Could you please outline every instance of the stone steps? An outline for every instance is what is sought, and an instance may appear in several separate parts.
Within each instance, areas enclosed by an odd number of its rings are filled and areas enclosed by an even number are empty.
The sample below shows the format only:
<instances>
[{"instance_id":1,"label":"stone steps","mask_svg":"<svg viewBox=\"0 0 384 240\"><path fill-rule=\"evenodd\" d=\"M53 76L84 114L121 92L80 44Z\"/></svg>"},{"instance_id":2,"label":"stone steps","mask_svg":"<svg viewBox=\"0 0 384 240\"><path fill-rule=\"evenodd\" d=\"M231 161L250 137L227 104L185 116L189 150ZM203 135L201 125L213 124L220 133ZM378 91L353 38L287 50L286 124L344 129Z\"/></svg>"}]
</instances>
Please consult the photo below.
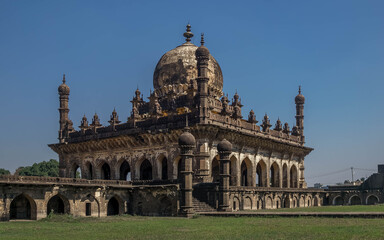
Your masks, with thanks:
<instances>
[{"instance_id":1,"label":"stone steps","mask_svg":"<svg viewBox=\"0 0 384 240\"><path fill-rule=\"evenodd\" d=\"M195 212L214 212L217 210L215 209L208 204L204 202L198 200L197 198L193 197L192 201Z\"/></svg>"}]
</instances>

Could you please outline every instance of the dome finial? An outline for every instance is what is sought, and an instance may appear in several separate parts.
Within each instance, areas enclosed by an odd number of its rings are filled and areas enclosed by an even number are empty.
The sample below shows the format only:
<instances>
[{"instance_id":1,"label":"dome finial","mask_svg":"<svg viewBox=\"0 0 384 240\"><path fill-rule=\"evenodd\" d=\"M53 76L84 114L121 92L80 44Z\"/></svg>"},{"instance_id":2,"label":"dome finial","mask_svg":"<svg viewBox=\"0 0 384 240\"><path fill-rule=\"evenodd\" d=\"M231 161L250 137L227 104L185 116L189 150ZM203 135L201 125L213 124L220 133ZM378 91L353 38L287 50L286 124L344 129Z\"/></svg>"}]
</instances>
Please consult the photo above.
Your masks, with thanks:
<instances>
[{"instance_id":1,"label":"dome finial","mask_svg":"<svg viewBox=\"0 0 384 240\"><path fill-rule=\"evenodd\" d=\"M191 32L191 25L188 23L186 27L186 32L182 35L186 38L186 42L190 42L192 37L195 35Z\"/></svg>"},{"instance_id":2,"label":"dome finial","mask_svg":"<svg viewBox=\"0 0 384 240\"><path fill-rule=\"evenodd\" d=\"M65 74L63 74L63 78L62 82L65 83L66 82L65 78Z\"/></svg>"},{"instance_id":3,"label":"dome finial","mask_svg":"<svg viewBox=\"0 0 384 240\"><path fill-rule=\"evenodd\" d=\"M204 39L204 33L201 33L201 46L203 46L205 42Z\"/></svg>"},{"instance_id":4,"label":"dome finial","mask_svg":"<svg viewBox=\"0 0 384 240\"><path fill-rule=\"evenodd\" d=\"M301 85L299 85L299 91L298 91L300 95L301 93Z\"/></svg>"}]
</instances>

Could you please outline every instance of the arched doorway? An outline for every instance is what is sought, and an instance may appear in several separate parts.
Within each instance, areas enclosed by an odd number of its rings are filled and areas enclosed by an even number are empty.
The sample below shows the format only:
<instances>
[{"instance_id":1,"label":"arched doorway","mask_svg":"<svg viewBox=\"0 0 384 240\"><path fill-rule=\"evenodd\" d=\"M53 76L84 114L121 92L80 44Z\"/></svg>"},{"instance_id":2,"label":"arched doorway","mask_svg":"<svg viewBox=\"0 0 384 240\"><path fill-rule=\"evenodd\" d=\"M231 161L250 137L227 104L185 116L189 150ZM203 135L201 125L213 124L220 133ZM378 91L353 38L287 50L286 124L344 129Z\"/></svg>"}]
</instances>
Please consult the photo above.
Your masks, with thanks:
<instances>
[{"instance_id":1,"label":"arched doorway","mask_svg":"<svg viewBox=\"0 0 384 240\"><path fill-rule=\"evenodd\" d=\"M370 195L367 199L366 203L368 204L366 205L374 205L378 204L379 200L378 197L377 197L374 195Z\"/></svg>"},{"instance_id":2,"label":"arched doorway","mask_svg":"<svg viewBox=\"0 0 384 240\"><path fill-rule=\"evenodd\" d=\"M359 196L355 195L356 196L352 196L349 201L350 203L350 205L361 205L362 203L361 198Z\"/></svg>"},{"instance_id":3,"label":"arched doorway","mask_svg":"<svg viewBox=\"0 0 384 240\"><path fill-rule=\"evenodd\" d=\"M219 157L217 155L212 161L211 167L211 171L212 181L215 182L219 182L220 178L220 174L219 170L220 172L219 165L219 159L218 161Z\"/></svg>"},{"instance_id":4,"label":"arched doorway","mask_svg":"<svg viewBox=\"0 0 384 240\"><path fill-rule=\"evenodd\" d=\"M343 198L340 196L338 196L334 198L333 201L333 205L343 205L344 203Z\"/></svg>"},{"instance_id":5,"label":"arched doorway","mask_svg":"<svg viewBox=\"0 0 384 240\"><path fill-rule=\"evenodd\" d=\"M72 168L71 177L74 178L82 178L81 169L78 164L74 164Z\"/></svg>"},{"instance_id":6,"label":"arched doorway","mask_svg":"<svg viewBox=\"0 0 384 240\"><path fill-rule=\"evenodd\" d=\"M126 161L125 161L121 164L120 168L119 173L120 171L120 178L118 179L123 180L130 181L131 179L131 171L129 163Z\"/></svg>"},{"instance_id":7,"label":"arched doorway","mask_svg":"<svg viewBox=\"0 0 384 240\"><path fill-rule=\"evenodd\" d=\"M24 194L21 194L14 198L10 205L10 219L29 219L33 220L36 219L36 205L33 199L28 196Z\"/></svg>"},{"instance_id":8,"label":"arched doorway","mask_svg":"<svg viewBox=\"0 0 384 240\"><path fill-rule=\"evenodd\" d=\"M270 170L270 186L273 187L279 187L280 176L279 175L279 167L277 163L275 162L274 162L271 167Z\"/></svg>"},{"instance_id":9,"label":"arched doorway","mask_svg":"<svg viewBox=\"0 0 384 240\"><path fill-rule=\"evenodd\" d=\"M163 180L167 180L168 178L168 161L166 157L163 157L161 161L161 179Z\"/></svg>"},{"instance_id":10,"label":"arched doorway","mask_svg":"<svg viewBox=\"0 0 384 240\"><path fill-rule=\"evenodd\" d=\"M69 213L69 209L68 209L66 209L66 205L67 205L67 208L69 207L68 204L65 203L62 197L58 195L56 195L51 198L50 199L47 204L47 214L48 216L51 212L56 214L60 214Z\"/></svg>"},{"instance_id":11,"label":"arched doorway","mask_svg":"<svg viewBox=\"0 0 384 240\"><path fill-rule=\"evenodd\" d=\"M262 187L266 187L267 182L266 179L266 165L264 161L262 160L261 159L257 165L256 170L256 186Z\"/></svg>"},{"instance_id":12,"label":"arched doorway","mask_svg":"<svg viewBox=\"0 0 384 240\"><path fill-rule=\"evenodd\" d=\"M295 165L293 165L290 170L290 187L292 188L296 188L298 187L297 176L297 169Z\"/></svg>"},{"instance_id":13,"label":"arched doorway","mask_svg":"<svg viewBox=\"0 0 384 240\"><path fill-rule=\"evenodd\" d=\"M245 158L242 162L240 169L241 169L241 186L251 186L252 184L252 166L251 161L247 158Z\"/></svg>"},{"instance_id":14,"label":"arched doorway","mask_svg":"<svg viewBox=\"0 0 384 240\"><path fill-rule=\"evenodd\" d=\"M152 180L152 165L148 159L146 159L141 163L140 170L140 180Z\"/></svg>"},{"instance_id":15,"label":"arched doorway","mask_svg":"<svg viewBox=\"0 0 384 240\"><path fill-rule=\"evenodd\" d=\"M106 163L104 163L101 168L101 179L108 180L112 179L111 178L111 173L110 166Z\"/></svg>"},{"instance_id":16,"label":"arched doorway","mask_svg":"<svg viewBox=\"0 0 384 240\"><path fill-rule=\"evenodd\" d=\"M288 186L288 173L287 164L283 164L283 177L282 186L283 188L287 188Z\"/></svg>"},{"instance_id":17,"label":"arched doorway","mask_svg":"<svg viewBox=\"0 0 384 240\"><path fill-rule=\"evenodd\" d=\"M108 201L107 212L107 216L118 215L119 215L119 204L118 200L114 197L113 197Z\"/></svg>"}]
</instances>

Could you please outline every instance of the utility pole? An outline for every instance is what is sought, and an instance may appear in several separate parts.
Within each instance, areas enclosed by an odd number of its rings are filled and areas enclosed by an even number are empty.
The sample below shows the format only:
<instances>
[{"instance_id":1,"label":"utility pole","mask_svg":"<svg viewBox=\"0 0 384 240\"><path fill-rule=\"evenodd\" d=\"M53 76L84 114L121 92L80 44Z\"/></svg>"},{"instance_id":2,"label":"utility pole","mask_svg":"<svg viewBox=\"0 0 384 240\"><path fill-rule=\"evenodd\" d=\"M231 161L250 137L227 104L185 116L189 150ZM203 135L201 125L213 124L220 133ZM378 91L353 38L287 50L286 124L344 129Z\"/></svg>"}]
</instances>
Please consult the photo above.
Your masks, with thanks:
<instances>
[{"instance_id":1,"label":"utility pole","mask_svg":"<svg viewBox=\"0 0 384 240\"><path fill-rule=\"evenodd\" d=\"M355 168L351 167L352 181L353 184L354 180L354 174L353 176L354 173L353 169Z\"/></svg>"}]
</instances>

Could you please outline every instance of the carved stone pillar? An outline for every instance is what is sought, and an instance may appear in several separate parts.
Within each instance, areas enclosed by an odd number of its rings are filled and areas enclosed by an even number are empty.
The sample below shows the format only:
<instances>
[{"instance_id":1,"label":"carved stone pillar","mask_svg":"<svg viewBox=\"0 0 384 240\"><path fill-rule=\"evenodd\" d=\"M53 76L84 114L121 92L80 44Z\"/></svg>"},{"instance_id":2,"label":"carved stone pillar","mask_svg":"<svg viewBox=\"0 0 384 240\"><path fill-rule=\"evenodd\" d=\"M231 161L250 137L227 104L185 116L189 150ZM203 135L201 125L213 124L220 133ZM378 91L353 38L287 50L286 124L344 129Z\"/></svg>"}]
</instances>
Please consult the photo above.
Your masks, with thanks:
<instances>
[{"instance_id":1,"label":"carved stone pillar","mask_svg":"<svg viewBox=\"0 0 384 240\"><path fill-rule=\"evenodd\" d=\"M232 150L232 145L228 140L224 139L218 144L217 148L220 156L220 174L219 195L219 210L222 211L231 211L230 205L229 202L229 196L230 174L230 164L229 155L231 154Z\"/></svg>"},{"instance_id":2,"label":"carved stone pillar","mask_svg":"<svg viewBox=\"0 0 384 240\"><path fill-rule=\"evenodd\" d=\"M189 131L188 127L185 132L181 134L178 141L181 152L182 169L181 173L182 177L181 192L182 196L181 200L180 215L184 216L189 218L193 216L194 212L192 200L192 173L193 173L192 169L193 151L196 145L196 141L193 135Z\"/></svg>"}]
</instances>

